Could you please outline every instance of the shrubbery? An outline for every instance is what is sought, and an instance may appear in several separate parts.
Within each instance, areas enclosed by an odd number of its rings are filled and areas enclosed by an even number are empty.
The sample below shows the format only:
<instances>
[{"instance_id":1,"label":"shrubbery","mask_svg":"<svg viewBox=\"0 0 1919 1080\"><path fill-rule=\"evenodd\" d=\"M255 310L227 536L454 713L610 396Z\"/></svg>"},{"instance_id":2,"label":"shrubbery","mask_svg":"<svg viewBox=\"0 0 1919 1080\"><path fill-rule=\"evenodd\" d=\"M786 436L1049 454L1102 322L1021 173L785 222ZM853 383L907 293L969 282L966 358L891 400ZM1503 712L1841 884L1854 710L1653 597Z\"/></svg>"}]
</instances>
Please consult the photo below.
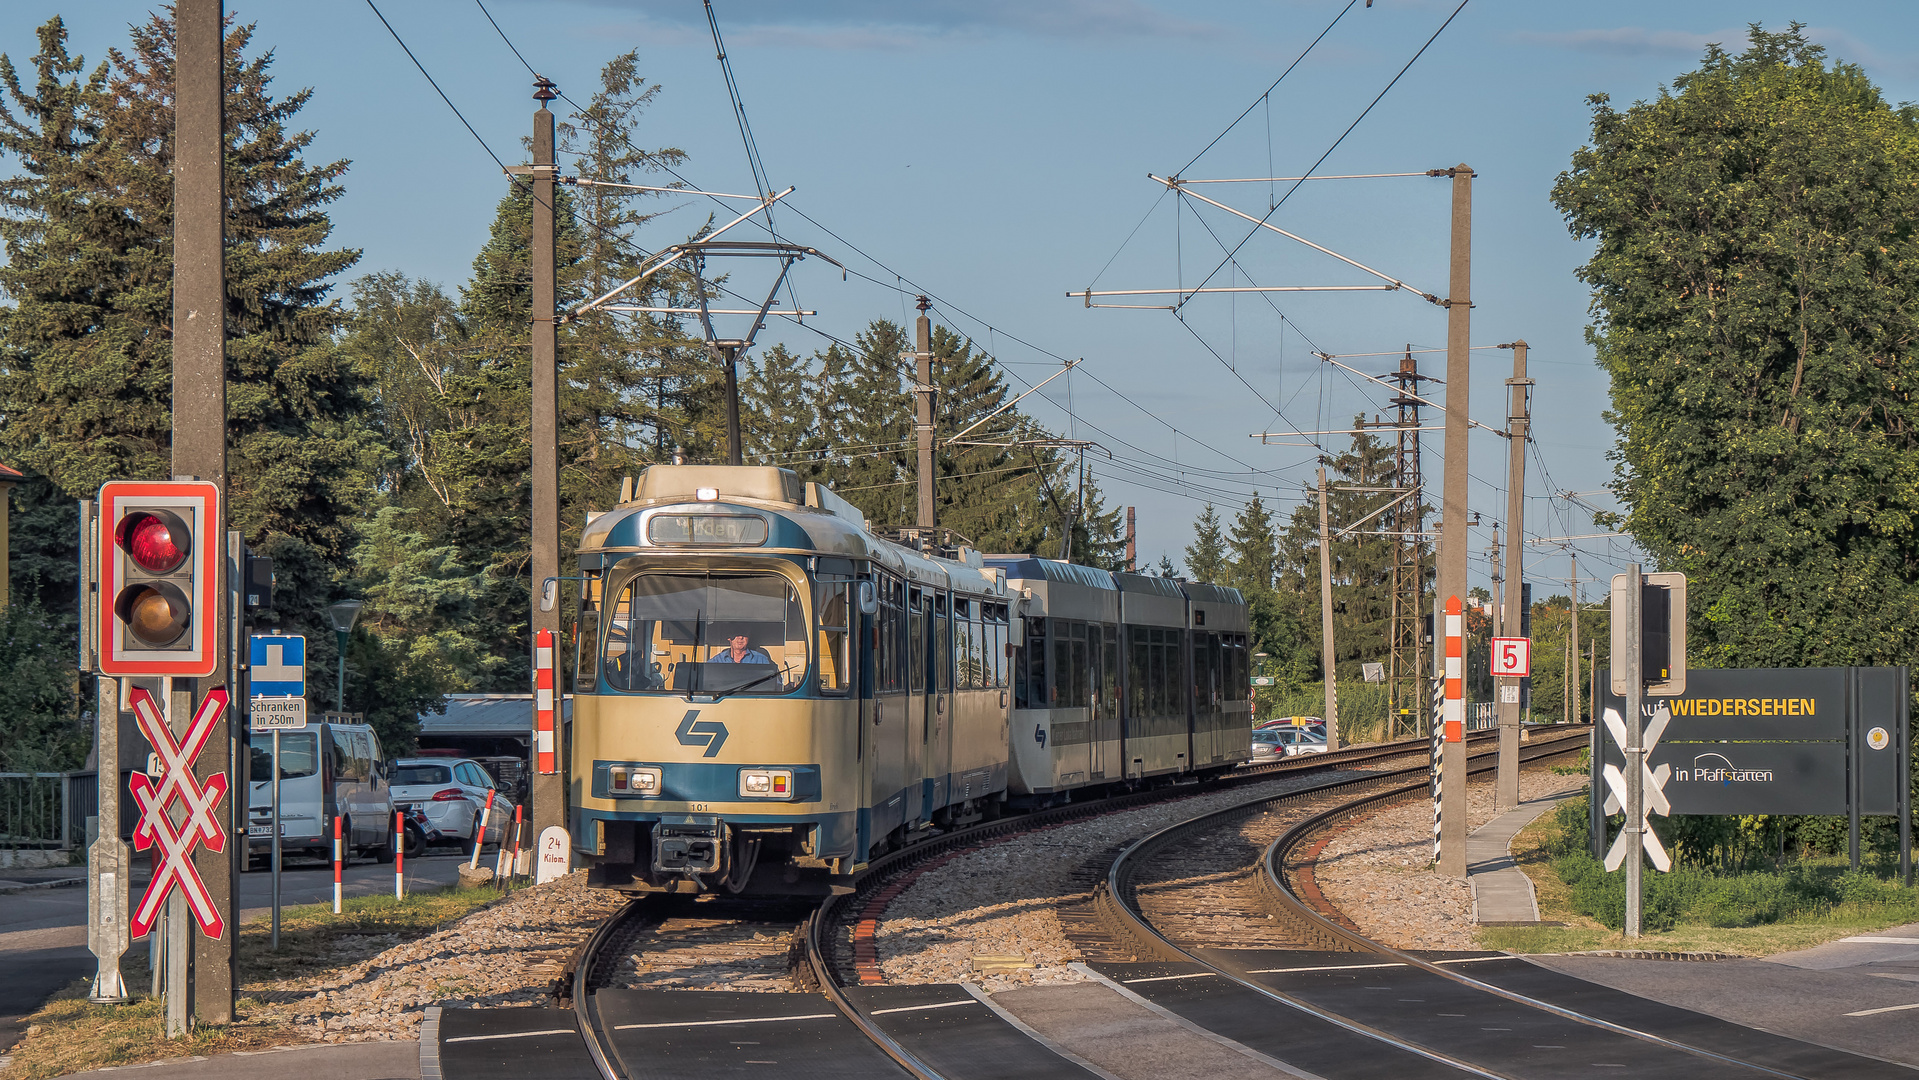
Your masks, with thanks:
<instances>
[{"instance_id":1,"label":"shrubbery","mask_svg":"<svg viewBox=\"0 0 1919 1080\"><path fill-rule=\"evenodd\" d=\"M1866 871L1812 862L1795 862L1780 869L1722 873L1708 867L1679 862L1670 873L1650 872L1644 876L1642 920L1646 931L1663 931L1681 923L1714 927L1742 927L1821 918L1845 909L1850 914L1919 918L1919 893ZM1608 873L1588 849L1587 802L1582 798L1563 801L1554 812L1557 830L1546 846L1555 873L1570 886L1572 909L1617 930L1625 924L1625 873Z\"/></svg>"}]
</instances>

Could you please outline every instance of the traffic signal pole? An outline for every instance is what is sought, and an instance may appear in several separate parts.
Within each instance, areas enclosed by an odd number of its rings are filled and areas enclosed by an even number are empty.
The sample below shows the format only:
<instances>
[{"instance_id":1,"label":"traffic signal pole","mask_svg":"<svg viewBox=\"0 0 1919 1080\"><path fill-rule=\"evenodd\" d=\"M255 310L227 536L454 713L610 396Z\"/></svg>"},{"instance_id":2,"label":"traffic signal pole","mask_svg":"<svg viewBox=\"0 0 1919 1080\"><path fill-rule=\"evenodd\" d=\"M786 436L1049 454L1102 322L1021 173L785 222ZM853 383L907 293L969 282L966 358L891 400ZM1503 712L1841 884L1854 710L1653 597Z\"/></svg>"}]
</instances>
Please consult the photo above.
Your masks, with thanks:
<instances>
[{"instance_id":1,"label":"traffic signal pole","mask_svg":"<svg viewBox=\"0 0 1919 1080\"><path fill-rule=\"evenodd\" d=\"M531 398L531 606L530 629L535 640L543 629L559 641L560 625L559 604L542 611L541 599L547 580L561 576L558 477L556 257L554 116L545 104L557 95L552 83L536 75L538 108L534 114L530 269L532 282L531 343L532 373ZM550 826L566 827L565 747L554 745L554 771L534 770L531 780L532 811L536 833ZM563 743L563 722L550 736ZM540 747L535 746L534 761L540 760Z\"/></svg>"},{"instance_id":2,"label":"traffic signal pole","mask_svg":"<svg viewBox=\"0 0 1919 1080\"><path fill-rule=\"evenodd\" d=\"M218 544L225 536L227 393L226 389L224 247L224 96L223 0L178 0L175 6L175 93L172 468L175 476L200 478L217 486L221 494L211 520L199 523L196 542ZM228 1023L232 1022L239 914L233 883L245 840L234 837L231 806L215 810L226 839L220 851L200 845L192 856L213 906L224 915L224 931L217 939L195 933L189 1010L185 1022ZM221 629L213 674L199 680L195 700L228 683L227 628L235 613L228 609L227 562L222 551L207 591L211 612L195 612L195 619L211 614ZM235 744L230 714L221 717L194 763L199 779L227 774L229 798L246 799L232 779ZM169 933L193 934L191 918L169 919Z\"/></svg>"},{"instance_id":3,"label":"traffic signal pole","mask_svg":"<svg viewBox=\"0 0 1919 1080\"><path fill-rule=\"evenodd\" d=\"M1525 625L1523 579L1525 456L1529 434L1530 389L1534 381L1527 377L1527 342L1518 339L1512 343L1514 374L1507 382L1510 392L1508 415L1509 455L1504 631L1507 636L1520 636ZM1519 763L1522 680L1516 677L1497 678L1498 760L1494 799L1497 810L1509 809L1519 805Z\"/></svg>"},{"instance_id":4,"label":"traffic signal pole","mask_svg":"<svg viewBox=\"0 0 1919 1080\"><path fill-rule=\"evenodd\" d=\"M1451 253L1448 300L1447 369L1442 515L1443 528L1438 559L1438 602L1443 606L1467 599L1468 569L1468 447L1470 400L1470 355L1471 185L1473 170L1462 163L1449 170L1438 170L1437 175L1449 175L1452 181ZM1444 876L1466 878L1467 769L1464 735L1449 726L1444 733L1439 873ZM1466 710L1462 696L1460 710Z\"/></svg>"}]
</instances>

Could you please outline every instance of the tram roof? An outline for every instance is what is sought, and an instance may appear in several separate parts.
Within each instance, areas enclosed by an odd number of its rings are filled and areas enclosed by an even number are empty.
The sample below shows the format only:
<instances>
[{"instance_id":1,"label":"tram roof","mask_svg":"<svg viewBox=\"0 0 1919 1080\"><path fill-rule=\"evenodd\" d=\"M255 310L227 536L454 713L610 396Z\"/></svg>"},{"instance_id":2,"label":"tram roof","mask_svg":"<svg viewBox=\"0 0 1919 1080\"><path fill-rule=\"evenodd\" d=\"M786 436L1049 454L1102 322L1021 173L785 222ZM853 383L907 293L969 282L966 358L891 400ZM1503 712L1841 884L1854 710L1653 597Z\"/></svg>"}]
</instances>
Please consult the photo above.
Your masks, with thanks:
<instances>
[{"instance_id":1,"label":"tram roof","mask_svg":"<svg viewBox=\"0 0 1919 1080\"><path fill-rule=\"evenodd\" d=\"M421 735L523 735L533 730L533 694L493 693L455 693L446 696L445 713L422 712L419 717ZM568 693L562 700L562 721L571 716L573 697Z\"/></svg>"},{"instance_id":2,"label":"tram roof","mask_svg":"<svg viewBox=\"0 0 1919 1080\"><path fill-rule=\"evenodd\" d=\"M998 555L984 557L985 566L1005 570L1008 580L1042 578L1046 580L1072 583L1092 588L1113 590L1117 588L1111 573L1096 568L1026 555Z\"/></svg>"}]
</instances>

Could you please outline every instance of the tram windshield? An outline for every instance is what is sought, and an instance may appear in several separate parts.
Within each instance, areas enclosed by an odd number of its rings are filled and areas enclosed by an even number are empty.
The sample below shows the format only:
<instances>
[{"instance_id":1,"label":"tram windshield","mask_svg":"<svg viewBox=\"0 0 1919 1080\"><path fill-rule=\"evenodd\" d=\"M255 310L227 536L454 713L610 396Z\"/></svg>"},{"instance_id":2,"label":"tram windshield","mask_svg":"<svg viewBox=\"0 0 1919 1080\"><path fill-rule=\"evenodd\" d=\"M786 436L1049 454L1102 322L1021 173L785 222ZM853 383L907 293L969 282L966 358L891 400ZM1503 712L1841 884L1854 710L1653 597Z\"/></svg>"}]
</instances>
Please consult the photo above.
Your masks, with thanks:
<instances>
[{"instance_id":1,"label":"tram windshield","mask_svg":"<svg viewBox=\"0 0 1919 1080\"><path fill-rule=\"evenodd\" d=\"M611 610L605 646L604 678L617 690L687 693L765 694L791 692L804 680L808 666L808 633L799 595L787 579L774 573L675 573L643 573L625 586Z\"/></svg>"}]
</instances>

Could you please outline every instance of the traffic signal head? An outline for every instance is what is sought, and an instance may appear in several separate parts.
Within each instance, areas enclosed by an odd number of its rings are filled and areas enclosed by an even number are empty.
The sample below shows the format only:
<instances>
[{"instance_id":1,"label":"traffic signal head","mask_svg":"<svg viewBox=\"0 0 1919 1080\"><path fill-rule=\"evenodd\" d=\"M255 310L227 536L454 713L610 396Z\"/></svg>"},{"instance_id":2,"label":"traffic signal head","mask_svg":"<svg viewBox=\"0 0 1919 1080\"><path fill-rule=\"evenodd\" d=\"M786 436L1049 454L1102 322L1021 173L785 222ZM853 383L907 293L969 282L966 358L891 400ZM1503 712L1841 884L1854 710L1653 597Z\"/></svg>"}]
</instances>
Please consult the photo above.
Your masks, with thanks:
<instances>
[{"instance_id":1,"label":"traffic signal head","mask_svg":"<svg viewBox=\"0 0 1919 1080\"><path fill-rule=\"evenodd\" d=\"M100 594L98 647L101 672L114 675L165 675L203 677L213 673L218 657L217 543L212 543L219 518L219 492L214 484L198 481L110 482L100 490L97 545Z\"/></svg>"}]
</instances>

